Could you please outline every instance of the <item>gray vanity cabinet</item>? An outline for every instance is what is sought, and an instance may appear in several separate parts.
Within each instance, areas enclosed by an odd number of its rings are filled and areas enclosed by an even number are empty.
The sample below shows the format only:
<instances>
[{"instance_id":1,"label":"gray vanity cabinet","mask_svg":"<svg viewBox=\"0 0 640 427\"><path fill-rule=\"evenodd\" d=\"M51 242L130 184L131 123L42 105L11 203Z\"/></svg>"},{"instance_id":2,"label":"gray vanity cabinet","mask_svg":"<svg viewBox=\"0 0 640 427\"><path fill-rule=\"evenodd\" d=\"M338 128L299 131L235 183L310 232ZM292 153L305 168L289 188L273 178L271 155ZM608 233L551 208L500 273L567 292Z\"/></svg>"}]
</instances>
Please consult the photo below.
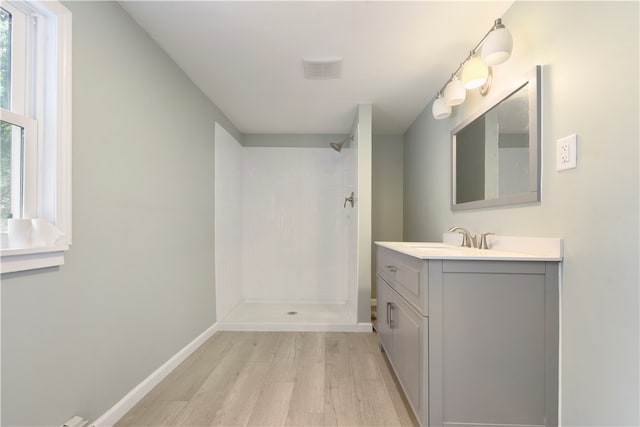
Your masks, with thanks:
<instances>
[{"instance_id":1,"label":"gray vanity cabinet","mask_svg":"<svg viewBox=\"0 0 640 427\"><path fill-rule=\"evenodd\" d=\"M487 426L558 426L558 262L530 261L419 259L378 247L378 331L382 345L421 425L438 427ZM413 304L406 298L407 288L395 281L391 270L418 266L414 261L421 263L417 271L419 300L412 293ZM424 303L424 312L417 309Z\"/></svg>"},{"instance_id":2,"label":"gray vanity cabinet","mask_svg":"<svg viewBox=\"0 0 640 427\"><path fill-rule=\"evenodd\" d=\"M427 263L384 248L378 248L377 301L377 331L383 348L394 369L397 377L414 412L423 425L428 418L428 349L428 319L425 313L427 305Z\"/></svg>"}]
</instances>

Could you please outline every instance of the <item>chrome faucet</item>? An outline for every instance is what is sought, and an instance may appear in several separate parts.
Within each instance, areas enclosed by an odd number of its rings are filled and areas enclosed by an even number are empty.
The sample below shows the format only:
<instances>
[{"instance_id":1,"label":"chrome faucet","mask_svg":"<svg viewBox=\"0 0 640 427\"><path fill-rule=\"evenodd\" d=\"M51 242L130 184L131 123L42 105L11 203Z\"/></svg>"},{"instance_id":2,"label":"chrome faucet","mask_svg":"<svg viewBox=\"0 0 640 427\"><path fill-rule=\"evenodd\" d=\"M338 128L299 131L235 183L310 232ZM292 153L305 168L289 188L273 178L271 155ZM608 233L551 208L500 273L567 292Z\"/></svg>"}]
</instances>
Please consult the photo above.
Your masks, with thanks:
<instances>
[{"instance_id":1,"label":"chrome faucet","mask_svg":"<svg viewBox=\"0 0 640 427\"><path fill-rule=\"evenodd\" d=\"M452 227L447 231L452 232L457 232L463 235L463 240L461 246L465 247L483 249L489 249L487 238L488 235L493 235L496 233L490 232L484 233L480 235L476 235L472 233L466 229L461 227Z\"/></svg>"},{"instance_id":2,"label":"chrome faucet","mask_svg":"<svg viewBox=\"0 0 640 427\"><path fill-rule=\"evenodd\" d=\"M462 246L469 247L478 248L478 244L476 236L470 232L466 229L461 227L452 227L447 231L452 232L458 232L463 235L463 239Z\"/></svg>"},{"instance_id":3,"label":"chrome faucet","mask_svg":"<svg viewBox=\"0 0 640 427\"><path fill-rule=\"evenodd\" d=\"M479 244L479 249L489 249L489 246L487 240L487 236L490 235L494 235L496 234L492 232L489 232L481 234L481 238Z\"/></svg>"}]
</instances>

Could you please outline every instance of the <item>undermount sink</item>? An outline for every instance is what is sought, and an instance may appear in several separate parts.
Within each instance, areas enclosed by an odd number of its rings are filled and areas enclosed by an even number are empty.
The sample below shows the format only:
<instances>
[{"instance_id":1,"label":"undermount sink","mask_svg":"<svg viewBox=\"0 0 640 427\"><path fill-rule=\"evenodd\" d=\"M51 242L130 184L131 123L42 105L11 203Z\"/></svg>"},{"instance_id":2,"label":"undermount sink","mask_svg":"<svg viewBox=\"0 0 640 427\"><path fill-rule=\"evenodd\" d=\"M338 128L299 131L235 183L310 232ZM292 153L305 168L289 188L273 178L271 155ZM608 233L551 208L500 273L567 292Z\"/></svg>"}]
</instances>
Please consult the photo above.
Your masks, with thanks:
<instances>
[{"instance_id":1,"label":"undermount sink","mask_svg":"<svg viewBox=\"0 0 640 427\"><path fill-rule=\"evenodd\" d=\"M414 249L420 250L445 251L466 251L476 249L478 248L471 248L456 246L415 246Z\"/></svg>"},{"instance_id":2,"label":"undermount sink","mask_svg":"<svg viewBox=\"0 0 640 427\"><path fill-rule=\"evenodd\" d=\"M411 248L434 249L441 249L456 248L458 247L447 244L438 242L403 242L401 243Z\"/></svg>"},{"instance_id":3,"label":"undermount sink","mask_svg":"<svg viewBox=\"0 0 640 427\"><path fill-rule=\"evenodd\" d=\"M418 250L451 251L458 251L462 250L469 249L464 247L451 245L449 244L437 242L402 242L403 245L412 249Z\"/></svg>"}]
</instances>

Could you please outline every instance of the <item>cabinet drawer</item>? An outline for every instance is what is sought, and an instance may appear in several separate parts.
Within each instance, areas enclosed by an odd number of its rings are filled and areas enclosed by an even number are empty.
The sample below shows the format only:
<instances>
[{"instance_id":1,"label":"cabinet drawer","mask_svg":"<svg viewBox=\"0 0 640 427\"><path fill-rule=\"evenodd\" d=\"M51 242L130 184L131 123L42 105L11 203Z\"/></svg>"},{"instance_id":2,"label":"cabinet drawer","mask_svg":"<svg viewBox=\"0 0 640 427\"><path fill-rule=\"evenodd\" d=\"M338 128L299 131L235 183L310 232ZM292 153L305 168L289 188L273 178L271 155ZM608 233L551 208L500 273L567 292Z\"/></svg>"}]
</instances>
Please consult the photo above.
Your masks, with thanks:
<instances>
[{"instance_id":1,"label":"cabinet drawer","mask_svg":"<svg viewBox=\"0 0 640 427\"><path fill-rule=\"evenodd\" d=\"M402 296L417 309L422 315L427 315L427 277L428 262L395 252L382 247L378 247L377 256L378 273L384 279Z\"/></svg>"}]
</instances>

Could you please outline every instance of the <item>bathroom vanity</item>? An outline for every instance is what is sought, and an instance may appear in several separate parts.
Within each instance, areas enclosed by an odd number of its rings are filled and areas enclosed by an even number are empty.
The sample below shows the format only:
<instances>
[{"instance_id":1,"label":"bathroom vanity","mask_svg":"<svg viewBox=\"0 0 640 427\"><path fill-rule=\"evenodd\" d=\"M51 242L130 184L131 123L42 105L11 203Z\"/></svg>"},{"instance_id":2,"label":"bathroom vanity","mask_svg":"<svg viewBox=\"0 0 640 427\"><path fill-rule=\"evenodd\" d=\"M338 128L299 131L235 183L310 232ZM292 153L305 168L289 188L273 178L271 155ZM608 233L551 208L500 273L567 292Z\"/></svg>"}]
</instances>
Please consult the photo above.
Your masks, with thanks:
<instances>
[{"instance_id":1,"label":"bathroom vanity","mask_svg":"<svg viewBox=\"0 0 640 427\"><path fill-rule=\"evenodd\" d=\"M382 349L386 354L421 426L556 426L558 422L558 274L562 248L560 239L533 239L551 241L538 246L542 254L500 249L483 250L438 243L377 242L377 292L378 332ZM493 240L508 243L510 238Z\"/></svg>"}]
</instances>

